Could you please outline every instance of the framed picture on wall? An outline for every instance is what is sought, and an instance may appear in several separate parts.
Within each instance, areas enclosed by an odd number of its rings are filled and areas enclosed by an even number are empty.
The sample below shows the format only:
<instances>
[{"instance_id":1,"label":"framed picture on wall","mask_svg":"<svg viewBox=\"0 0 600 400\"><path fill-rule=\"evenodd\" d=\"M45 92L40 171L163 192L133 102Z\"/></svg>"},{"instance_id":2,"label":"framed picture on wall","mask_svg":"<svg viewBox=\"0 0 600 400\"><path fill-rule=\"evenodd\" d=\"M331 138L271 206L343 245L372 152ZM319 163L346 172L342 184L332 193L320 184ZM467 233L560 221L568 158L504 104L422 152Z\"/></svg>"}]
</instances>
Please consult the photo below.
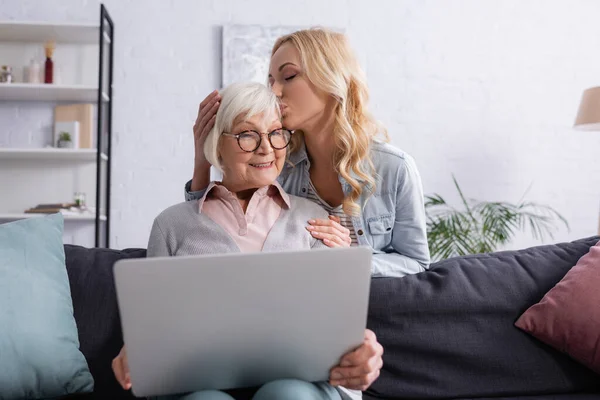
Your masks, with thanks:
<instances>
[{"instance_id":1,"label":"framed picture on wall","mask_svg":"<svg viewBox=\"0 0 600 400\"><path fill-rule=\"evenodd\" d=\"M234 24L223 26L222 37L222 88L234 82L246 82L251 81L266 84L268 80L268 71L271 52L276 40L282 36L303 29L310 29L312 26L274 26ZM338 27L326 27L342 34L345 30Z\"/></svg>"},{"instance_id":2,"label":"framed picture on wall","mask_svg":"<svg viewBox=\"0 0 600 400\"><path fill-rule=\"evenodd\" d=\"M268 80L268 71L271 52L276 39L282 36L307 27L297 26L279 26L245 25L236 24L223 26L222 49L222 88L234 82L246 82L251 81L266 84Z\"/></svg>"}]
</instances>

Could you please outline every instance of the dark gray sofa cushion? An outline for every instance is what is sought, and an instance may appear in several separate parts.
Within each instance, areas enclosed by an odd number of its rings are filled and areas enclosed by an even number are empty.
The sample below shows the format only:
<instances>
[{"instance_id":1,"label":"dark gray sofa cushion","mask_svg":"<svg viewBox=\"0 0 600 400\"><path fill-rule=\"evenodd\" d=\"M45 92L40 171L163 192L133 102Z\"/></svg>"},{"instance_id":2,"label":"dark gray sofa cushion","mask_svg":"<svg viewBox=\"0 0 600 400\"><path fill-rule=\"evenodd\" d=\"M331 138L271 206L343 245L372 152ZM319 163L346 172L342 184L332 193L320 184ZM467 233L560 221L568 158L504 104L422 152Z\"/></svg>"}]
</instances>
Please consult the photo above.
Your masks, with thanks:
<instances>
[{"instance_id":1,"label":"dark gray sofa cushion","mask_svg":"<svg viewBox=\"0 0 600 400\"><path fill-rule=\"evenodd\" d=\"M502 397L479 398L476 400L596 400L600 399L600 394L588 393L571 393L567 394L553 394L533 396ZM474 400L472 399L458 399L461 400Z\"/></svg>"},{"instance_id":2,"label":"dark gray sofa cushion","mask_svg":"<svg viewBox=\"0 0 600 400\"><path fill-rule=\"evenodd\" d=\"M525 396L503 397L471 398L463 398L451 399L454 400L600 400L600 394L590 393L571 393L567 394L553 394L533 396ZM363 394L363 400L375 400L379 398L373 397L368 394Z\"/></svg>"},{"instance_id":3,"label":"dark gray sofa cushion","mask_svg":"<svg viewBox=\"0 0 600 400\"><path fill-rule=\"evenodd\" d=\"M94 379L94 394L84 398L110 399L133 398L130 392L123 391L115 379L111 367L112 360L118 353L123 344L113 276L113 266L117 259L146 257L146 249L130 249L121 251L106 249L90 249L78 246L65 245L66 264L69 277L74 309L74 314L78 329L81 351L85 356Z\"/></svg>"},{"instance_id":4,"label":"dark gray sofa cushion","mask_svg":"<svg viewBox=\"0 0 600 400\"><path fill-rule=\"evenodd\" d=\"M600 377L574 361L514 327L514 322L528 307L539 301L599 239L595 237L568 243L537 247L516 252L501 252L488 255L476 255L447 260L433 265L429 271L402 278L381 278L372 280L368 325L377 335L385 350L383 370L380 377L367 393L376 398L455 398L504 397L585 392L600 393Z\"/></svg>"}]
</instances>

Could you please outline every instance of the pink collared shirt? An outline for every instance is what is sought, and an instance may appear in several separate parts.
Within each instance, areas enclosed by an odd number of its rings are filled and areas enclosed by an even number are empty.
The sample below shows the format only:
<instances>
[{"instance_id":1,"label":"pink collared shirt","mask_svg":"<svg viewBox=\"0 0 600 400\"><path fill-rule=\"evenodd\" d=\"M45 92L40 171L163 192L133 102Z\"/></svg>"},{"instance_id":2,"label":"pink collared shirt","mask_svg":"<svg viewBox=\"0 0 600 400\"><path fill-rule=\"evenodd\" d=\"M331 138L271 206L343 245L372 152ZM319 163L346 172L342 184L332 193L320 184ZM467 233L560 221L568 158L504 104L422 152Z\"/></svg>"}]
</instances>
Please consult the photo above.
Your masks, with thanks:
<instances>
[{"instance_id":1,"label":"pink collared shirt","mask_svg":"<svg viewBox=\"0 0 600 400\"><path fill-rule=\"evenodd\" d=\"M208 187L203 197L198 200L199 212L206 215L225 230L234 240L242 252L260 252L268 235L278 218L283 208L290 209L290 199L281 186L276 182L270 185L257 189L249 201L245 214L235 194L231 192L218 182L211 182Z\"/></svg>"}]
</instances>

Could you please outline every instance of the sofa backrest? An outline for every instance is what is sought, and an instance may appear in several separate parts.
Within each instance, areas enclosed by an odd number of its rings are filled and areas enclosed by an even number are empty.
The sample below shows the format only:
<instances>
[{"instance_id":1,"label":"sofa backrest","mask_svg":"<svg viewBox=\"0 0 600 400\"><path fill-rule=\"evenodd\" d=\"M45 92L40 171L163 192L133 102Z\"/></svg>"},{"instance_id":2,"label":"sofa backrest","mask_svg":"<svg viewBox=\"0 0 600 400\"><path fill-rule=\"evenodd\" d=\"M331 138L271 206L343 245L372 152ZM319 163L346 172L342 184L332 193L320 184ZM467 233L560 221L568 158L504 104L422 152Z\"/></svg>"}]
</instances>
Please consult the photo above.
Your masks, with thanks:
<instances>
[{"instance_id":1,"label":"sofa backrest","mask_svg":"<svg viewBox=\"0 0 600 400\"><path fill-rule=\"evenodd\" d=\"M87 360L91 372L94 378L96 398L102 399L133 398L131 394L121 389L114 377L111 366L112 360L119 352L123 344L113 276L113 266L116 261L123 258L137 258L146 256L146 249L129 249L121 251L106 249L92 249L70 245L65 245L66 264L69 277L74 309L74 314L79 334L80 348Z\"/></svg>"},{"instance_id":2,"label":"sofa backrest","mask_svg":"<svg viewBox=\"0 0 600 400\"><path fill-rule=\"evenodd\" d=\"M403 398L468 398L596 391L600 391L600 377L567 357L526 334L513 325L526 309L540 300L600 238L594 237L569 243L536 247L524 250L454 258L432 265L429 271L398 279L382 278L372 280L368 325L376 334L385 351L383 369L379 378L367 393L373 396L386 399Z\"/></svg>"},{"instance_id":3,"label":"sofa backrest","mask_svg":"<svg viewBox=\"0 0 600 400\"><path fill-rule=\"evenodd\" d=\"M463 398L600 391L600 378L564 355L552 349L514 327L514 322L530 305L537 303L600 238L594 237L570 243L538 247L514 252L504 252L455 258L431 265L430 271L402 278L376 278L372 280L368 327L374 330L385 350L381 376L367 393L378 398ZM109 250L65 245L66 259L81 349L87 360L94 379L97 398L134 398L119 387L112 373L111 363L123 344L113 276L113 265L118 259L146 257L145 249Z\"/></svg>"}]
</instances>

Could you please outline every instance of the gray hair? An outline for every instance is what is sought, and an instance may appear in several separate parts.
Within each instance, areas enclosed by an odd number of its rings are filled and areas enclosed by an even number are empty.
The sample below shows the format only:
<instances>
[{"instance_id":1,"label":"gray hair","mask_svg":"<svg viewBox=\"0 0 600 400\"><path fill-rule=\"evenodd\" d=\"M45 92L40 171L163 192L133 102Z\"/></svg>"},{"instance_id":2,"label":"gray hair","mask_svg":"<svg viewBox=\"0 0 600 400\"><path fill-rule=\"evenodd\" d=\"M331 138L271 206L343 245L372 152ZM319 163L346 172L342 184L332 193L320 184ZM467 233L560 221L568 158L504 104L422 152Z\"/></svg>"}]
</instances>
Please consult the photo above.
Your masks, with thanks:
<instances>
[{"instance_id":1,"label":"gray hair","mask_svg":"<svg viewBox=\"0 0 600 400\"><path fill-rule=\"evenodd\" d=\"M244 119L249 119L264 112L265 118L281 117L278 99L267 86L259 83L249 82L245 83L232 83L220 92L221 102L216 117L214 126L207 136L204 146L204 153L208 162L220 171L224 172L220 162L219 151L219 141L223 132L230 132L236 119L242 115Z\"/></svg>"}]
</instances>

